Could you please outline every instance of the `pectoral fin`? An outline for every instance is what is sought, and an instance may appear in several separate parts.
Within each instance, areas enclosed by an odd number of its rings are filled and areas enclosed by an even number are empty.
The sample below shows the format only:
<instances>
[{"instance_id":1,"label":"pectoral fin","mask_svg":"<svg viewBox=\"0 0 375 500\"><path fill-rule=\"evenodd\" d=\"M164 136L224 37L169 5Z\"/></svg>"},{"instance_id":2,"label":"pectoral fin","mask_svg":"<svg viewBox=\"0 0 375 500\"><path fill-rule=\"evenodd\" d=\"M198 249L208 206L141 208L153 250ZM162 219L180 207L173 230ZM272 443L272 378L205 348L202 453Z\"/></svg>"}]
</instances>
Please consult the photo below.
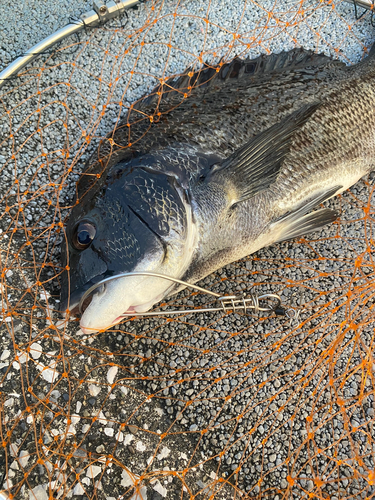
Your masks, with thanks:
<instances>
[{"instance_id":1,"label":"pectoral fin","mask_svg":"<svg viewBox=\"0 0 375 500\"><path fill-rule=\"evenodd\" d=\"M232 204L241 202L250 198L259 192L270 187L275 181L285 158L289 151L292 141L293 135L310 117L319 106L318 102L313 104L304 106L299 110L253 138L242 147L237 150L229 157L213 167L207 176L205 182L229 183L234 189L235 195Z\"/></svg>"}]
</instances>

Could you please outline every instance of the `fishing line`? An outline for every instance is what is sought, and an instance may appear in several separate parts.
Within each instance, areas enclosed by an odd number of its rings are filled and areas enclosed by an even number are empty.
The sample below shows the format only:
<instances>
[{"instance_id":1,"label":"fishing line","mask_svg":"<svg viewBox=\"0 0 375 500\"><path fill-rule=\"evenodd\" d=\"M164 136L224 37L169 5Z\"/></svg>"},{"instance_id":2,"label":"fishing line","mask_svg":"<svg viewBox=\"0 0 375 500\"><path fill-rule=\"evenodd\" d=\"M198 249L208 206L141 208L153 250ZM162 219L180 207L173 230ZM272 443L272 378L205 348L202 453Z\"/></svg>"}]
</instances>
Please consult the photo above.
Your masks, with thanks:
<instances>
[{"instance_id":1,"label":"fishing line","mask_svg":"<svg viewBox=\"0 0 375 500\"><path fill-rule=\"evenodd\" d=\"M281 299L279 295L274 293L268 293L260 295L252 293L247 297L244 295L221 295L212 291L176 278L161 274L152 272L132 272L128 273L121 273L104 279L93 285L85 292L80 301L78 308L81 315L84 301L98 288L104 284L124 277L141 276L145 276L161 278L203 293L215 297L217 304L213 307L176 310L169 310L145 312L135 312L123 313L120 317L149 316L157 316L172 315L221 311L226 313L229 312L236 312L241 311L245 313L250 312L262 312L271 313L277 311L281 314ZM287 309L284 309L284 314L287 314Z\"/></svg>"}]
</instances>

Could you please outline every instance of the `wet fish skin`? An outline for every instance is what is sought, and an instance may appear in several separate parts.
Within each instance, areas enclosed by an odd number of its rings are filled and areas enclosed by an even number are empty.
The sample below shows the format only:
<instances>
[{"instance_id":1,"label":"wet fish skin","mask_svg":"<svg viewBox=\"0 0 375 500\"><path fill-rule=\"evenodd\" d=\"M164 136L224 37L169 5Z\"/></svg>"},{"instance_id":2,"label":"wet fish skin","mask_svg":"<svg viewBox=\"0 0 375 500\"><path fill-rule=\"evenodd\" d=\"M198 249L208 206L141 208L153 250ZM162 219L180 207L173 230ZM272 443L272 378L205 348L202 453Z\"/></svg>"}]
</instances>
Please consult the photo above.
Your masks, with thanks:
<instances>
[{"instance_id":1,"label":"wet fish skin","mask_svg":"<svg viewBox=\"0 0 375 500\"><path fill-rule=\"evenodd\" d=\"M89 188L104 182L104 178L96 180L96 174L102 174L121 161L132 159L136 155L159 150L173 143L186 143L199 147L206 152L210 151L225 158L254 136L262 132L302 106L316 101L318 95L321 100L348 78L360 77L361 73L367 74L367 59L353 67L348 67L342 62L301 49L297 49L278 54L264 55L249 61L235 60L221 68L218 74L215 67L195 73L188 70L184 75L154 90L149 96L134 105L118 125L99 146L97 151L89 160L83 170L90 175L83 175L78 184L78 199L82 198ZM189 87L196 85L187 100L184 96ZM147 116L153 116L152 124ZM191 167L185 163L185 167L191 171ZM163 91L163 97L158 96Z\"/></svg>"},{"instance_id":2,"label":"wet fish skin","mask_svg":"<svg viewBox=\"0 0 375 500\"><path fill-rule=\"evenodd\" d=\"M92 283L110 275L135 270L152 270L194 282L226 264L250 254L269 244L302 235L333 220L337 214L327 209L309 213L319 203L346 189L373 168L375 122L374 117L373 64L372 57L350 69L323 56L314 56L301 50L287 54L243 62L235 61L215 77L211 83L205 84L173 111L161 119L145 134L148 124L143 120L138 121L138 112L135 107L127 120L132 122L130 139L121 126L110 137L117 145L136 144L131 148L108 151L108 142L98 150L99 161L92 164L87 172L96 173L105 166L105 171L87 196L73 209L66 231L68 245L63 248L62 264L66 264L69 255L71 299L73 306ZM128 278L111 282L102 293L96 293L80 320L84 331L106 328L117 322L121 313L138 306L143 310L177 289L168 283L148 278ZM78 221L89 220L96 226L96 237L87 249L78 252L71 243ZM87 191L94 176L84 176L78 185L79 197ZM162 111L182 99L172 92L158 108ZM155 105L156 93L138 106L150 114ZM63 309L69 296L67 276L62 287ZM182 88L185 76L175 85ZM198 85L204 81L205 74L197 80ZM170 212L173 202L179 210ZM245 74L248 67L254 72Z\"/></svg>"}]
</instances>

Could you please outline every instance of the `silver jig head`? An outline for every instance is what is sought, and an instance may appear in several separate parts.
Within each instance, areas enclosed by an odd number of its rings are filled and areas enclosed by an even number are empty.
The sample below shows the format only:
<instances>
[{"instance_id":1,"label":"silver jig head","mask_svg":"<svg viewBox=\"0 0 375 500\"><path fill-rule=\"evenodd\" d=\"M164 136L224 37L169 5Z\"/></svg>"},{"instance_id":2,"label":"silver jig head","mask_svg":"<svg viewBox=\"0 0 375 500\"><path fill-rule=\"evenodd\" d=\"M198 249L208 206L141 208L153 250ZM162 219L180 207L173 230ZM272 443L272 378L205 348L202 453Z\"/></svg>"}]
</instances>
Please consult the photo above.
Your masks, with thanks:
<instances>
[{"instance_id":1,"label":"silver jig head","mask_svg":"<svg viewBox=\"0 0 375 500\"><path fill-rule=\"evenodd\" d=\"M221 311L226 312L232 311L233 312L241 311L246 312L265 312L270 313L280 309L281 303L281 299L279 295L271 293L267 293L262 295L251 293L249 297L233 295L221 295L206 289L172 277L157 273L151 272L131 272L129 273L123 273L103 279L88 289L81 298L79 305L79 311L82 315L82 306L87 297L99 287L107 282L129 276L149 276L162 278L170 281L215 297L217 300L217 305L212 307L191 309L142 312L131 312L122 314L121 317L148 316L158 316L173 315Z\"/></svg>"}]
</instances>

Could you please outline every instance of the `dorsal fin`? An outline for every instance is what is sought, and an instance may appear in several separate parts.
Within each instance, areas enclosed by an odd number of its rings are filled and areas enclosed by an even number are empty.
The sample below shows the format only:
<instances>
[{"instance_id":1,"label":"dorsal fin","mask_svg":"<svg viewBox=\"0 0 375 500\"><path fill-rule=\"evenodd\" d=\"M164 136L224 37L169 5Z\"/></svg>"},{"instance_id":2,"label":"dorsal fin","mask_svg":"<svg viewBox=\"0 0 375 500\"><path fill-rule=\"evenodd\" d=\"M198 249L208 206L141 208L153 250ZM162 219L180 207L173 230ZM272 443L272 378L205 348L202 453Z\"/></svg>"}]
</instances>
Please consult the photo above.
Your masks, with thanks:
<instances>
[{"instance_id":1,"label":"dorsal fin","mask_svg":"<svg viewBox=\"0 0 375 500\"><path fill-rule=\"evenodd\" d=\"M232 61L221 66L218 73L215 68L210 67L204 68L200 71L195 73L192 78L194 85L199 87L210 81L217 72L217 79L223 82L246 75L246 77L257 77L266 76L272 73L287 71L309 67L315 67L334 62L330 57L300 48L296 48L289 51L283 51L278 54L273 53L269 55L263 54L254 59L245 59L235 58Z\"/></svg>"},{"instance_id":2,"label":"dorsal fin","mask_svg":"<svg viewBox=\"0 0 375 500\"><path fill-rule=\"evenodd\" d=\"M289 51L280 52L279 54L261 55L254 59L245 58L247 59L234 58L231 62L212 66L207 64L197 71L189 68L178 78L170 78L161 86L157 86L148 96L137 105L137 109L143 109L148 106L157 102L161 91L163 96L163 101L169 101L176 97L178 101L183 98L184 93L196 92L209 86L224 85L229 81L242 78L254 78L254 83L258 83L260 78L270 76L276 73L288 72L292 70L300 70L307 67L314 67L323 66L329 64L334 64L345 67L344 63L340 62L322 54L317 54L311 51L300 48L296 48Z\"/></svg>"}]
</instances>

